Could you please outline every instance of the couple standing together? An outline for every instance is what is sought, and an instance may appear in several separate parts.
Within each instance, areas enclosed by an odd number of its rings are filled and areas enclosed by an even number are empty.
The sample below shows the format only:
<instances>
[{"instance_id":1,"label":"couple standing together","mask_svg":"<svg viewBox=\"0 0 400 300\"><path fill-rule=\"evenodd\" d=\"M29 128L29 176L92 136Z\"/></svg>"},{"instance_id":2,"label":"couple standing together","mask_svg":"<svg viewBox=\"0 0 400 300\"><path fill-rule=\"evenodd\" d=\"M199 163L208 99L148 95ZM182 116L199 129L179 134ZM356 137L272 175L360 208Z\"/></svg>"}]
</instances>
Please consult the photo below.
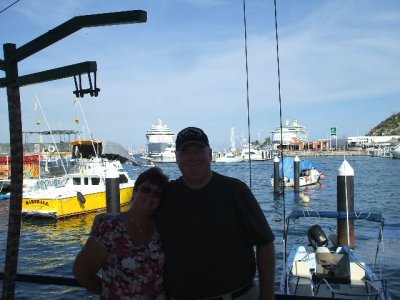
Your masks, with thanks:
<instances>
[{"instance_id":1,"label":"couple standing together","mask_svg":"<svg viewBox=\"0 0 400 300\"><path fill-rule=\"evenodd\" d=\"M182 176L176 180L169 181L159 168L152 168L139 175L134 186L135 192L132 205L129 210L116 215L104 214L96 216L89 238L75 260L72 272L84 288L100 295L100 299L135 299L148 300L152 299L193 300L261 300L274 299L275 263L274 236L266 219L257 201L248 186L240 180L219 174L211 170L212 153L207 135L200 128L188 127L179 132L176 141L176 160ZM254 286L254 277L258 269L258 286ZM103 276L96 275L101 268Z\"/></svg>"}]
</instances>

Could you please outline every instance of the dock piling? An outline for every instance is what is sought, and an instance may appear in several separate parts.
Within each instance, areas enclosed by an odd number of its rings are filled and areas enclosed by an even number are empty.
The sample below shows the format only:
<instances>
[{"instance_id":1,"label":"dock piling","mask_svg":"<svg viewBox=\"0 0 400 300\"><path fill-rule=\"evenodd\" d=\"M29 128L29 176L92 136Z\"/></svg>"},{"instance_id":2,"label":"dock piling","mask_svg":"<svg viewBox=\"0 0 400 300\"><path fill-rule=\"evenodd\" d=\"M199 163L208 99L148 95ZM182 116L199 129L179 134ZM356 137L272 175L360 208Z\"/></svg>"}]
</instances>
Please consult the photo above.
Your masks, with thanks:
<instances>
[{"instance_id":1,"label":"dock piling","mask_svg":"<svg viewBox=\"0 0 400 300\"><path fill-rule=\"evenodd\" d=\"M354 211L354 170L346 160L344 161L338 170L337 183L337 211L340 212L349 212L349 213ZM337 226L338 246L348 245L350 248L354 249L355 245L354 228L354 220L347 219L343 219L339 218L337 221Z\"/></svg>"},{"instance_id":2,"label":"dock piling","mask_svg":"<svg viewBox=\"0 0 400 300\"><path fill-rule=\"evenodd\" d=\"M106 171L106 201L107 213L119 213L120 211L120 201L119 178L119 174L117 170L116 170L114 166L108 166L108 167Z\"/></svg>"},{"instance_id":3,"label":"dock piling","mask_svg":"<svg viewBox=\"0 0 400 300\"><path fill-rule=\"evenodd\" d=\"M279 159L276 155L274 158L274 192L275 194L279 194L280 192L279 175Z\"/></svg>"},{"instance_id":4,"label":"dock piling","mask_svg":"<svg viewBox=\"0 0 400 300\"><path fill-rule=\"evenodd\" d=\"M300 160L298 156L295 156L294 163L294 192L298 192L300 191L299 178L299 170Z\"/></svg>"}]
</instances>

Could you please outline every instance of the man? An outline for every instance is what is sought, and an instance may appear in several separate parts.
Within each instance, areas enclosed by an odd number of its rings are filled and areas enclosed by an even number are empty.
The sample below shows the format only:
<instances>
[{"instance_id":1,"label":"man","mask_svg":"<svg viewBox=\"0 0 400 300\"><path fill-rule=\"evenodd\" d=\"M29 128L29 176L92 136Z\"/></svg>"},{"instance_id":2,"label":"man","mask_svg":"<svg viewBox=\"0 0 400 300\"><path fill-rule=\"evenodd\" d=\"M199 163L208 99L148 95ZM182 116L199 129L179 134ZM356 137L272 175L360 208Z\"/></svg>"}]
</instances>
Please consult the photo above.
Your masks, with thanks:
<instances>
[{"instance_id":1,"label":"man","mask_svg":"<svg viewBox=\"0 0 400 300\"><path fill-rule=\"evenodd\" d=\"M182 300L201 299L239 300L246 299L274 299L274 283L275 265L274 236L256 199L246 184L237 179L224 176L212 171L211 167L212 155L207 135L200 128L188 127L179 132L176 141L176 160L182 175L179 179L172 181L158 212L158 222L165 253L165 281L167 293L174 299ZM259 275L259 290L252 284L257 267ZM256 259L252 247L256 246Z\"/></svg>"}]
</instances>

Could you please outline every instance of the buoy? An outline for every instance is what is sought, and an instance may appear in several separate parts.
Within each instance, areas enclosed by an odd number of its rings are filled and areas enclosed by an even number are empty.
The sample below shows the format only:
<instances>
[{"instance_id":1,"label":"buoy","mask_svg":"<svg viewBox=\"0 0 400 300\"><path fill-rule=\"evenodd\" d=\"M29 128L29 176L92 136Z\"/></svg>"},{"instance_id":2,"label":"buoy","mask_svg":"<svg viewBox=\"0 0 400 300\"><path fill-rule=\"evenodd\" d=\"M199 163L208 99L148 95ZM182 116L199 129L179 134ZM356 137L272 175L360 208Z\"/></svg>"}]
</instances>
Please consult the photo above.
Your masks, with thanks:
<instances>
[{"instance_id":1,"label":"buoy","mask_svg":"<svg viewBox=\"0 0 400 300\"><path fill-rule=\"evenodd\" d=\"M324 174L320 174L319 179L325 179L325 175Z\"/></svg>"},{"instance_id":2,"label":"buoy","mask_svg":"<svg viewBox=\"0 0 400 300\"><path fill-rule=\"evenodd\" d=\"M54 152L55 150L55 149L54 145L49 145L48 148L48 152Z\"/></svg>"},{"instance_id":3,"label":"buoy","mask_svg":"<svg viewBox=\"0 0 400 300\"><path fill-rule=\"evenodd\" d=\"M309 196L305 195L302 197L303 202L309 202L310 200Z\"/></svg>"}]
</instances>

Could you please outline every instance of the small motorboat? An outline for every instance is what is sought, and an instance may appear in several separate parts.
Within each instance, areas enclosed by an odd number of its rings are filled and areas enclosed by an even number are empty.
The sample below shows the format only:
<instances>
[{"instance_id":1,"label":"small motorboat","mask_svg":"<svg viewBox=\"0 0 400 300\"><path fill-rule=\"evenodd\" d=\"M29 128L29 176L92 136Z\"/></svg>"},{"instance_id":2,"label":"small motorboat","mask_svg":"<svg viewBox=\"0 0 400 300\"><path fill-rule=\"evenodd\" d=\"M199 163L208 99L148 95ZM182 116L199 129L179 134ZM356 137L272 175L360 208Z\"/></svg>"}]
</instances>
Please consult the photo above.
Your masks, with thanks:
<instances>
[{"instance_id":1,"label":"small motorboat","mask_svg":"<svg viewBox=\"0 0 400 300\"><path fill-rule=\"evenodd\" d=\"M284 240L285 250L284 265L281 280L281 294L323 298L356 299L374 299L387 300L392 299L387 289L385 280L379 277L381 272L377 272L377 263L378 253L383 240L383 230L384 220L380 213L352 212L320 211L308 211L294 210L286 219L284 233ZM327 236L321 226L322 220L333 219L348 219L353 220L364 220L379 223L378 243L372 265L368 264L366 260L361 259L348 245L337 245L337 239L335 234ZM317 218L320 222L311 226L307 231L308 242L301 244L293 244L290 254L286 257L286 246L293 241L289 238L289 223L300 218Z\"/></svg>"},{"instance_id":2,"label":"small motorboat","mask_svg":"<svg viewBox=\"0 0 400 300\"><path fill-rule=\"evenodd\" d=\"M325 178L322 167L315 163L308 160L300 160L299 165L299 187L318 184L320 180ZM283 165L281 158L279 161L279 175L280 185L284 185L286 187L294 187L295 183L294 182L295 175L294 168L295 158L289 157L283 157ZM271 185L274 186L274 173L271 176Z\"/></svg>"}]
</instances>

